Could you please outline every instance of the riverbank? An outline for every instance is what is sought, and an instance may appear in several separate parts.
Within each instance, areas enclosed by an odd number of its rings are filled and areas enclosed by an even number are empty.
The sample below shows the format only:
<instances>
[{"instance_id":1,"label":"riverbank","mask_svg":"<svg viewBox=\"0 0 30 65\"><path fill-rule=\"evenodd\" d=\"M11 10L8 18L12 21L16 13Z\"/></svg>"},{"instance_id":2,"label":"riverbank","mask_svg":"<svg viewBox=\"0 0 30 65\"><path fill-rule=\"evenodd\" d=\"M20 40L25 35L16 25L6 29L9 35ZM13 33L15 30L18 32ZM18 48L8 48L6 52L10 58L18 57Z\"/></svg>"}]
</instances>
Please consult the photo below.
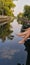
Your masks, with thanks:
<instances>
[{"instance_id":1,"label":"riverbank","mask_svg":"<svg viewBox=\"0 0 30 65\"><path fill-rule=\"evenodd\" d=\"M11 21L15 18L11 16L6 16L0 15L0 23L9 22L7 21Z\"/></svg>"}]
</instances>

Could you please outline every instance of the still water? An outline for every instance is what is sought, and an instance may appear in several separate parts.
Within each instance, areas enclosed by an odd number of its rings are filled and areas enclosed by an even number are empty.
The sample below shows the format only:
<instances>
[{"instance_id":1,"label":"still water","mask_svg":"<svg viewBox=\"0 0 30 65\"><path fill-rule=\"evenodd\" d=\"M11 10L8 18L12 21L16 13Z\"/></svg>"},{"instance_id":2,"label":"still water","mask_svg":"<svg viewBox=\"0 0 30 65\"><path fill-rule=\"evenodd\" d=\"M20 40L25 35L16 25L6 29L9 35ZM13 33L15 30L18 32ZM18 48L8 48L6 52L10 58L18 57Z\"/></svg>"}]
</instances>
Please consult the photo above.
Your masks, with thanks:
<instances>
[{"instance_id":1,"label":"still water","mask_svg":"<svg viewBox=\"0 0 30 65\"><path fill-rule=\"evenodd\" d=\"M15 35L21 31L22 25L18 24L16 20L15 19L12 23L6 24L2 26L0 26L0 65L20 65L18 64L23 65L30 65L30 64L27 63L30 63L30 46L29 48L30 44L29 45L24 43L25 44L18 44L19 40L23 39ZM29 41L28 40L28 42L29 42Z\"/></svg>"}]
</instances>

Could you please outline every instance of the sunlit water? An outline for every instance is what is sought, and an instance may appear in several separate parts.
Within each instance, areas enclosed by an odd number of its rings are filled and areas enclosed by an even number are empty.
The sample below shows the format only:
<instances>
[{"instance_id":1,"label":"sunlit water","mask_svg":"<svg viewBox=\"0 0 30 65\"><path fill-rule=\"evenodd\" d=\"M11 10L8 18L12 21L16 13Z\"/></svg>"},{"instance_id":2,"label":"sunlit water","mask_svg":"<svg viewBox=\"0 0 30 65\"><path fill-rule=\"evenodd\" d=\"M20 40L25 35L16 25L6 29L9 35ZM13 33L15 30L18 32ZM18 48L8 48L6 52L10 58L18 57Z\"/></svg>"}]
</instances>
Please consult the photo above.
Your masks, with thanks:
<instances>
[{"instance_id":1,"label":"sunlit water","mask_svg":"<svg viewBox=\"0 0 30 65\"><path fill-rule=\"evenodd\" d=\"M19 42L18 44L19 40L23 39L15 35L21 31L22 25L18 24L16 20L14 20L11 24L12 28L10 28L14 31L11 33L12 37L11 39L10 39L6 37L6 40L4 42L0 37L0 65L18 65L18 63L26 65L27 56L27 52L25 50L25 45L23 44L19 44ZM9 37L10 37L10 36L9 35Z\"/></svg>"}]
</instances>

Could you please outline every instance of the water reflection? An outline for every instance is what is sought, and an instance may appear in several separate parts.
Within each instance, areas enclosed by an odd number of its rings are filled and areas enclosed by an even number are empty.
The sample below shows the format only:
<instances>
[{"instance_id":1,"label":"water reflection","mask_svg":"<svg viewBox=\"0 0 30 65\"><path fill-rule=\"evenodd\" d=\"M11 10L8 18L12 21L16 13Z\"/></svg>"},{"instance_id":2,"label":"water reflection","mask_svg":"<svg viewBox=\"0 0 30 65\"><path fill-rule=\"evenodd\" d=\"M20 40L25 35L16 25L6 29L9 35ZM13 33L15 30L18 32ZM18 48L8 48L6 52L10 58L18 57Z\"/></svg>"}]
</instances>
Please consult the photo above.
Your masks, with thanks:
<instances>
[{"instance_id":1,"label":"water reflection","mask_svg":"<svg viewBox=\"0 0 30 65\"><path fill-rule=\"evenodd\" d=\"M11 31L11 26L8 22L7 24L0 26L0 39L2 39L2 41L5 41L7 37L12 40L14 36L10 34L14 31L12 29Z\"/></svg>"},{"instance_id":2,"label":"water reflection","mask_svg":"<svg viewBox=\"0 0 30 65\"><path fill-rule=\"evenodd\" d=\"M15 19L13 23L12 22L12 27L11 26L9 23L2 26L0 26L0 65L30 65L28 64L30 61L30 41L27 42L27 41L23 44L18 44L18 41L22 39L15 35L17 34L14 33L19 33L21 30L22 26L20 24L19 25ZM4 42L1 42L1 38L2 40ZM13 27L13 30L12 28ZM5 42L5 40L6 40L6 41ZM3 45L3 43L4 43L4 44ZM27 58L26 59L26 57L27 57Z\"/></svg>"}]
</instances>

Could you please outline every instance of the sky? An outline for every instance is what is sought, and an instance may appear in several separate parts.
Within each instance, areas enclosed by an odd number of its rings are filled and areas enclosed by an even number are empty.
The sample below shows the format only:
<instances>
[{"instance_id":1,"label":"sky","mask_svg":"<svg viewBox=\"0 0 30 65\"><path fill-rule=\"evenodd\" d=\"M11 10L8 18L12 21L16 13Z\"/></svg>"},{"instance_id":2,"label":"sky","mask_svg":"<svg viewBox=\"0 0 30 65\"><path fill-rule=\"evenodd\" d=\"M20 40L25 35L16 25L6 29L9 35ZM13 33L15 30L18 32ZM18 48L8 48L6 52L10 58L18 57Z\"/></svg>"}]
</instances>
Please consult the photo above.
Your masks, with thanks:
<instances>
[{"instance_id":1,"label":"sky","mask_svg":"<svg viewBox=\"0 0 30 65\"><path fill-rule=\"evenodd\" d=\"M16 6L14 9L14 13L16 17L19 12L23 12L24 10L23 11L24 5L30 5L30 0L16 0L13 2L17 5Z\"/></svg>"}]
</instances>

